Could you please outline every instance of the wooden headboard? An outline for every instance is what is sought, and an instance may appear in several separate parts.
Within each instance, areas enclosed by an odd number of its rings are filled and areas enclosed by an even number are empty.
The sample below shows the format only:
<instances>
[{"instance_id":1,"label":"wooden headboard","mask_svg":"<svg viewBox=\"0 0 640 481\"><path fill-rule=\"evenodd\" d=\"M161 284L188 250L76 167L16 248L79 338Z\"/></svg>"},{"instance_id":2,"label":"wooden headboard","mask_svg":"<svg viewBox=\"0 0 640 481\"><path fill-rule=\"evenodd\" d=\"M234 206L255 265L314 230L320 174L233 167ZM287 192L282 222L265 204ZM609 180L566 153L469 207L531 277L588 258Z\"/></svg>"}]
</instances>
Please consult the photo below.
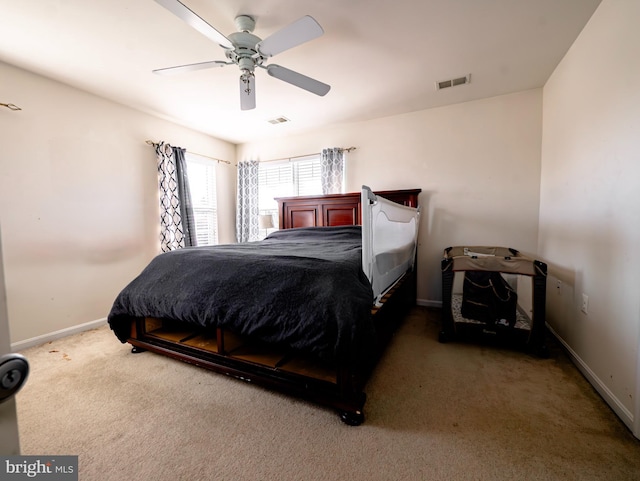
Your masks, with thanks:
<instances>
[{"instance_id":1,"label":"wooden headboard","mask_svg":"<svg viewBox=\"0 0 640 481\"><path fill-rule=\"evenodd\" d=\"M315 196L284 197L274 199L278 202L279 220L279 228L284 229L302 227L357 225L361 225L361 192L355 193L335 194ZM374 193L391 201L412 207L418 207L418 196L422 189L410 189L406 190L376 191Z\"/></svg>"}]
</instances>

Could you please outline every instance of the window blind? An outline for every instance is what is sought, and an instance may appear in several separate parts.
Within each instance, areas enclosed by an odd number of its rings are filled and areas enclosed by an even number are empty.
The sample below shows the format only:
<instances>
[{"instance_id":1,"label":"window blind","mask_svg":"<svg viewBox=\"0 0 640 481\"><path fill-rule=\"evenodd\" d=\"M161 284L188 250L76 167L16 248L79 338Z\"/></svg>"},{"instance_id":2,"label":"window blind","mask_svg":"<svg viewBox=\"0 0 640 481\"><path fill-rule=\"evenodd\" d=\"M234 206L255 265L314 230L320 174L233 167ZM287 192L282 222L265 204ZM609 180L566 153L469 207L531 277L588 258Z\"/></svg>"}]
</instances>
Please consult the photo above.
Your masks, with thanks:
<instances>
[{"instance_id":1,"label":"window blind","mask_svg":"<svg viewBox=\"0 0 640 481\"><path fill-rule=\"evenodd\" d=\"M186 153L187 169L189 179L196 230L196 237L198 246L209 245L214 245L218 243L217 213L216 188L216 163L196 154Z\"/></svg>"},{"instance_id":2,"label":"window blind","mask_svg":"<svg viewBox=\"0 0 640 481\"><path fill-rule=\"evenodd\" d=\"M320 155L307 156L293 161L288 161L268 163L261 163L259 167L259 177L258 181L259 195L259 206L260 214L277 214L277 203L274 199L278 197L313 195L318 195L322 193Z\"/></svg>"}]
</instances>

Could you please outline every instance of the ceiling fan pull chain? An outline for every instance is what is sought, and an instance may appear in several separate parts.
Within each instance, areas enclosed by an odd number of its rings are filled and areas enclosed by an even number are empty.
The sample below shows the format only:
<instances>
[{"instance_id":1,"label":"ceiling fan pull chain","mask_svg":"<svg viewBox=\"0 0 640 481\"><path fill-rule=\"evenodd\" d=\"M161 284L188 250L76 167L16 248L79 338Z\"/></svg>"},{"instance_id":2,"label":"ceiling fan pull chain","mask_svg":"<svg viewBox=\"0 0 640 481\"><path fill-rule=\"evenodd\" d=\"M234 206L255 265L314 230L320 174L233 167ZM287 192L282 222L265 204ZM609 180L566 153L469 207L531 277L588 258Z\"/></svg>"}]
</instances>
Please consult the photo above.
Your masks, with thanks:
<instances>
[{"instance_id":1,"label":"ceiling fan pull chain","mask_svg":"<svg viewBox=\"0 0 640 481\"><path fill-rule=\"evenodd\" d=\"M241 75L241 79L245 86L244 92L249 95L250 95L252 91L251 86L251 78L255 75L251 72L247 71Z\"/></svg>"}]
</instances>

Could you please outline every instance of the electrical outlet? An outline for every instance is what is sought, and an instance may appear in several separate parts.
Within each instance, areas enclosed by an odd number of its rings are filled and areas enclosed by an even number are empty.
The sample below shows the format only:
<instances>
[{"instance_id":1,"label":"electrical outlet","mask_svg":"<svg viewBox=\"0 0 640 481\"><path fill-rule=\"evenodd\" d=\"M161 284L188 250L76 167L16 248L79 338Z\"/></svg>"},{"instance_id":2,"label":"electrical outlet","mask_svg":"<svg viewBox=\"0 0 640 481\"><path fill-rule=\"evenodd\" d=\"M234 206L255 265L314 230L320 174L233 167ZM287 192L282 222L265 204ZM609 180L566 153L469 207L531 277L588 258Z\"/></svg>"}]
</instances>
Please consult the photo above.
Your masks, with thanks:
<instances>
[{"instance_id":1,"label":"electrical outlet","mask_svg":"<svg viewBox=\"0 0 640 481\"><path fill-rule=\"evenodd\" d=\"M586 314L588 313L588 297L587 295L583 293L582 296L582 304L581 311Z\"/></svg>"},{"instance_id":2,"label":"electrical outlet","mask_svg":"<svg viewBox=\"0 0 640 481\"><path fill-rule=\"evenodd\" d=\"M562 281L558 279L557 281L556 288L556 292L559 294L561 294Z\"/></svg>"}]
</instances>

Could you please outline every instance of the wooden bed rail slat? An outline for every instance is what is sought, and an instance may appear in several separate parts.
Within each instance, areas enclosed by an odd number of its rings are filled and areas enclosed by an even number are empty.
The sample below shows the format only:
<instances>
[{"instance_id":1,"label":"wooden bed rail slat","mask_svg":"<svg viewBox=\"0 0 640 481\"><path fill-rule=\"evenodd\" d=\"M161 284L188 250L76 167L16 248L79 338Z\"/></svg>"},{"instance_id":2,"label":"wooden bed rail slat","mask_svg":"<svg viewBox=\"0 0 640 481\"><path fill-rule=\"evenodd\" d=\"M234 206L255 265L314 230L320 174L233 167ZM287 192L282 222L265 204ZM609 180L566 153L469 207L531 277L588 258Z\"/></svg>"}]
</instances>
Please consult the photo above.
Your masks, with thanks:
<instances>
[{"instance_id":1,"label":"wooden bed rail slat","mask_svg":"<svg viewBox=\"0 0 640 481\"><path fill-rule=\"evenodd\" d=\"M224 330L220 328L216 328L216 335L218 352L222 355L226 355L224 339Z\"/></svg>"}]
</instances>

